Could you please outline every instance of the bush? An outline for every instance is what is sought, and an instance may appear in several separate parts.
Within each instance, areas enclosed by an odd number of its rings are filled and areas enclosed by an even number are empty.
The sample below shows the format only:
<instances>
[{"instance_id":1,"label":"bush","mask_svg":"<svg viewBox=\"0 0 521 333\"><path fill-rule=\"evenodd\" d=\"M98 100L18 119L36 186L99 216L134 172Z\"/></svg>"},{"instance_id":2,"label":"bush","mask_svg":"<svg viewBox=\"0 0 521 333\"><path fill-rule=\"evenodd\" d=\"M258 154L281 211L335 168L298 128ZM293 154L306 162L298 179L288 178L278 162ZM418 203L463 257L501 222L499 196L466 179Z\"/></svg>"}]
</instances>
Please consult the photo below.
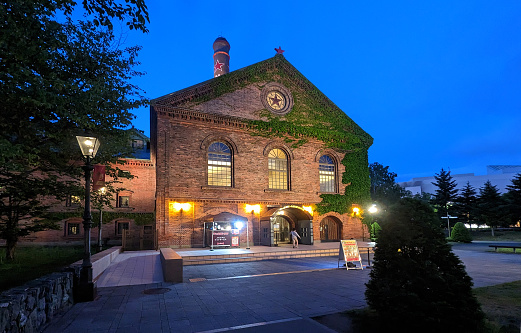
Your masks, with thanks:
<instances>
[{"instance_id":1,"label":"bush","mask_svg":"<svg viewBox=\"0 0 521 333\"><path fill-rule=\"evenodd\" d=\"M406 198L390 208L385 226L379 234L378 245L375 249L373 267L365 294L368 304L384 327L393 327L402 332L478 332L482 330L484 316L480 306L472 292L472 282L459 258L452 252L439 225L436 215L428 204L414 199Z\"/></svg>"},{"instance_id":2,"label":"bush","mask_svg":"<svg viewBox=\"0 0 521 333\"><path fill-rule=\"evenodd\" d=\"M458 242L470 243L472 240L470 233L466 227L462 222L459 222L455 224L456 225L452 228L451 237L450 235L451 241Z\"/></svg>"},{"instance_id":3,"label":"bush","mask_svg":"<svg viewBox=\"0 0 521 333\"><path fill-rule=\"evenodd\" d=\"M382 229L378 223L376 222L374 222L371 226L371 233L370 231L371 237L371 241L376 241L380 232Z\"/></svg>"}]
</instances>

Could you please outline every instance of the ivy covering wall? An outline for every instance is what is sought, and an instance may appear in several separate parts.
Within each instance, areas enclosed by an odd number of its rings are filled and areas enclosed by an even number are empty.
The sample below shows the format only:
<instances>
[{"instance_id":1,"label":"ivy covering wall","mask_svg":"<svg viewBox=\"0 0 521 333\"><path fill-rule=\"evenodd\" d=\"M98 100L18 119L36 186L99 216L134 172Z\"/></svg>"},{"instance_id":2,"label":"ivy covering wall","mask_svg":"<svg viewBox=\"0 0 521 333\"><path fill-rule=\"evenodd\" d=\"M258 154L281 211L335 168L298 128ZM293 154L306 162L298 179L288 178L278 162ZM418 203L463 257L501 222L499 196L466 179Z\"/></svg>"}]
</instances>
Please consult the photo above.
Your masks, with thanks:
<instances>
[{"instance_id":1,"label":"ivy covering wall","mask_svg":"<svg viewBox=\"0 0 521 333\"><path fill-rule=\"evenodd\" d=\"M342 163L345 167L345 171L342 177L342 183L347 185L344 194L321 194L322 202L317 205L316 210L321 214L333 211L342 214L349 212L352 204L364 205L370 201L370 183L367 151L374 139L362 129L297 70L280 54L272 58L216 78L204 83L205 93L192 102L199 104L219 97L226 93L230 93L255 83L260 90L269 82L276 82L282 84L290 90L293 96L294 104L292 110L284 116L275 115L265 109L260 111L259 115L262 120L250 121L249 129L252 136L275 137L283 138L293 149L297 149L304 144L311 138L317 139L325 143L326 147L334 149L340 153L345 154Z\"/></svg>"}]
</instances>

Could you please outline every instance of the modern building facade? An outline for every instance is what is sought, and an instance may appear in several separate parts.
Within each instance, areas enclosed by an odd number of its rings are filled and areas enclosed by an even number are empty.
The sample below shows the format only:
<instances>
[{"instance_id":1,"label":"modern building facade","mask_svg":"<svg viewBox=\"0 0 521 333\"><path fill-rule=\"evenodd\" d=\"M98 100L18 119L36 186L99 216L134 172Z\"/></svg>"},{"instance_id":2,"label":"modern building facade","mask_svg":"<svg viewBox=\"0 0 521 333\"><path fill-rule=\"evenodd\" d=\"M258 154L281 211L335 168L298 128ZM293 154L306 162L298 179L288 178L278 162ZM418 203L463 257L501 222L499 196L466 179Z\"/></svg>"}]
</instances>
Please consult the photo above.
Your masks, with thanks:
<instances>
[{"instance_id":1,"label":"modern building facade","mask_svg":"<svg viewBox=\"0 0 521 333\"><path fill-rule=\"evenodd\" d=\"M450 174L457 183L457 189L462 189L468 183L477 190L484 186L485 182L490 181L492 185L496 186L500 193L504 193L507 191L506 185L511 185L511 181L516 174L521 173L521 166L515 165L488 165L486 175L475 175L474 173L460 174ZM426 193L435 194L437 187L432 183L436 181L433 176L429 177L421 177L413 178L409 181L397 183L406 190L411 191L412 195Z\"/></svg>"}]
</instances>

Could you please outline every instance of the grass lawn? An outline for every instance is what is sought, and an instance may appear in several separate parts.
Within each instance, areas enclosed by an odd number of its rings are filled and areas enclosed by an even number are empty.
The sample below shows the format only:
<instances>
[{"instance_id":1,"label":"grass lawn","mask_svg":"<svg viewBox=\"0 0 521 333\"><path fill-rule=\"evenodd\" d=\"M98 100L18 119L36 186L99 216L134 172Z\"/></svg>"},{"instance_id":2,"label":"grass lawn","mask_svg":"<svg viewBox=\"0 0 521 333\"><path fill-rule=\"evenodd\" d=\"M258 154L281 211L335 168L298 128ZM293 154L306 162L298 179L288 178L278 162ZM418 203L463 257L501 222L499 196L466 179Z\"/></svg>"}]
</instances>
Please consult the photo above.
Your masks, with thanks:
<instances>
[{"instance_id":1,"label":"grass lawn","mask_svg":"<svg viewBox=\"0 0 521 333\"><path fill-rule=\"evenodd\" d=\"M492 326L492 332L514 332L519 333L521 329L521 281L514 282L494 286L478 288L475 289L475 294Z\"/></svg>"},{"instance_id":2,"label":"grass lawn","mask_svg":"<svg viewBox=\"0 0 521 333\"><path fill-rule=\"evenodd\" d=\"M494 286L475 288L474 292L482 307L487 319L487 331L491 333L519 333L521 325L521 281L502 284ZM326 326L338 332L345 332L368 333L372 332L385 331L386 324L378 323L375 319L375 315L368 308L315 317L313 319Z\"/></svg>"},{"instance_id":3,"label":"grass lawn","mask_svg":"<svg viewBox=\"0 0 521 333\"><path fill-rule=\"evenodd\" d=\"M14 263L7 263L5 259L5 249L0 249L0 292L25 283L29 281L47 274L57 271L66 266L83 258L83 246L20 246L16 248Z\"/></svg>"},{"instance_id":4,"label":"grass lawn","mask_svg":"<svg viewBox=\"0 0 521 333\"><path fill-rule=\"evenodd\" d=\"M481 230L479 231L471 231L470 233L473 240L478 241L497 241L499 242L504 241L508 241L521 242L521 231L495 231L495 235L493 238L490 230Z\"/></svg>"}]
</instances>

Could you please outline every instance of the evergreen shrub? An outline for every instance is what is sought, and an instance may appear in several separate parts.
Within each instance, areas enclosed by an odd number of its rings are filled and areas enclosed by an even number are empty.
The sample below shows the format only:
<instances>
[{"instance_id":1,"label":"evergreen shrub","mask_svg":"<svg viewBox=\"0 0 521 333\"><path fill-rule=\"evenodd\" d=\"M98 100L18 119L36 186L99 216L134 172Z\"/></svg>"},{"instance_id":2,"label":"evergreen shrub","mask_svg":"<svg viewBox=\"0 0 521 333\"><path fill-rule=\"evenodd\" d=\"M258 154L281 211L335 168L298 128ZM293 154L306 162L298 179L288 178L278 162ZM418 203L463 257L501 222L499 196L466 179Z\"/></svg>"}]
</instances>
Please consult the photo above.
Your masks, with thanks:
<instances>
[{"instance_id":1,"label":"evergreen shrub","mask_svg":"<svg viewBox=\"0 0 521 333\"><path fill-rule=\"evenodd\" d=\"M472 240L470 233L466 227L463 222L457 222L453 228L452 227L451 238L450 236L451 241L457 242L470 243Z\"/></svg>"},{"instance_id":2,"label":"evergreen shrub","mask_svg":"<svg viewBox=\"0 0 521 333\"><path fill-rule=\"evenodd\" d=\"M386 220L381 222L386 226L379 232L378 245L375 249L373 265L365 295L370 308L377 317L377 322L385 329L392 327L401 332L483 332L484 315L478 302L472 292L472 282L459 258L454 254L446 240L435 213L429 205L419 200L407 198L390 207Z\"/></svg>"}]
</instances>

